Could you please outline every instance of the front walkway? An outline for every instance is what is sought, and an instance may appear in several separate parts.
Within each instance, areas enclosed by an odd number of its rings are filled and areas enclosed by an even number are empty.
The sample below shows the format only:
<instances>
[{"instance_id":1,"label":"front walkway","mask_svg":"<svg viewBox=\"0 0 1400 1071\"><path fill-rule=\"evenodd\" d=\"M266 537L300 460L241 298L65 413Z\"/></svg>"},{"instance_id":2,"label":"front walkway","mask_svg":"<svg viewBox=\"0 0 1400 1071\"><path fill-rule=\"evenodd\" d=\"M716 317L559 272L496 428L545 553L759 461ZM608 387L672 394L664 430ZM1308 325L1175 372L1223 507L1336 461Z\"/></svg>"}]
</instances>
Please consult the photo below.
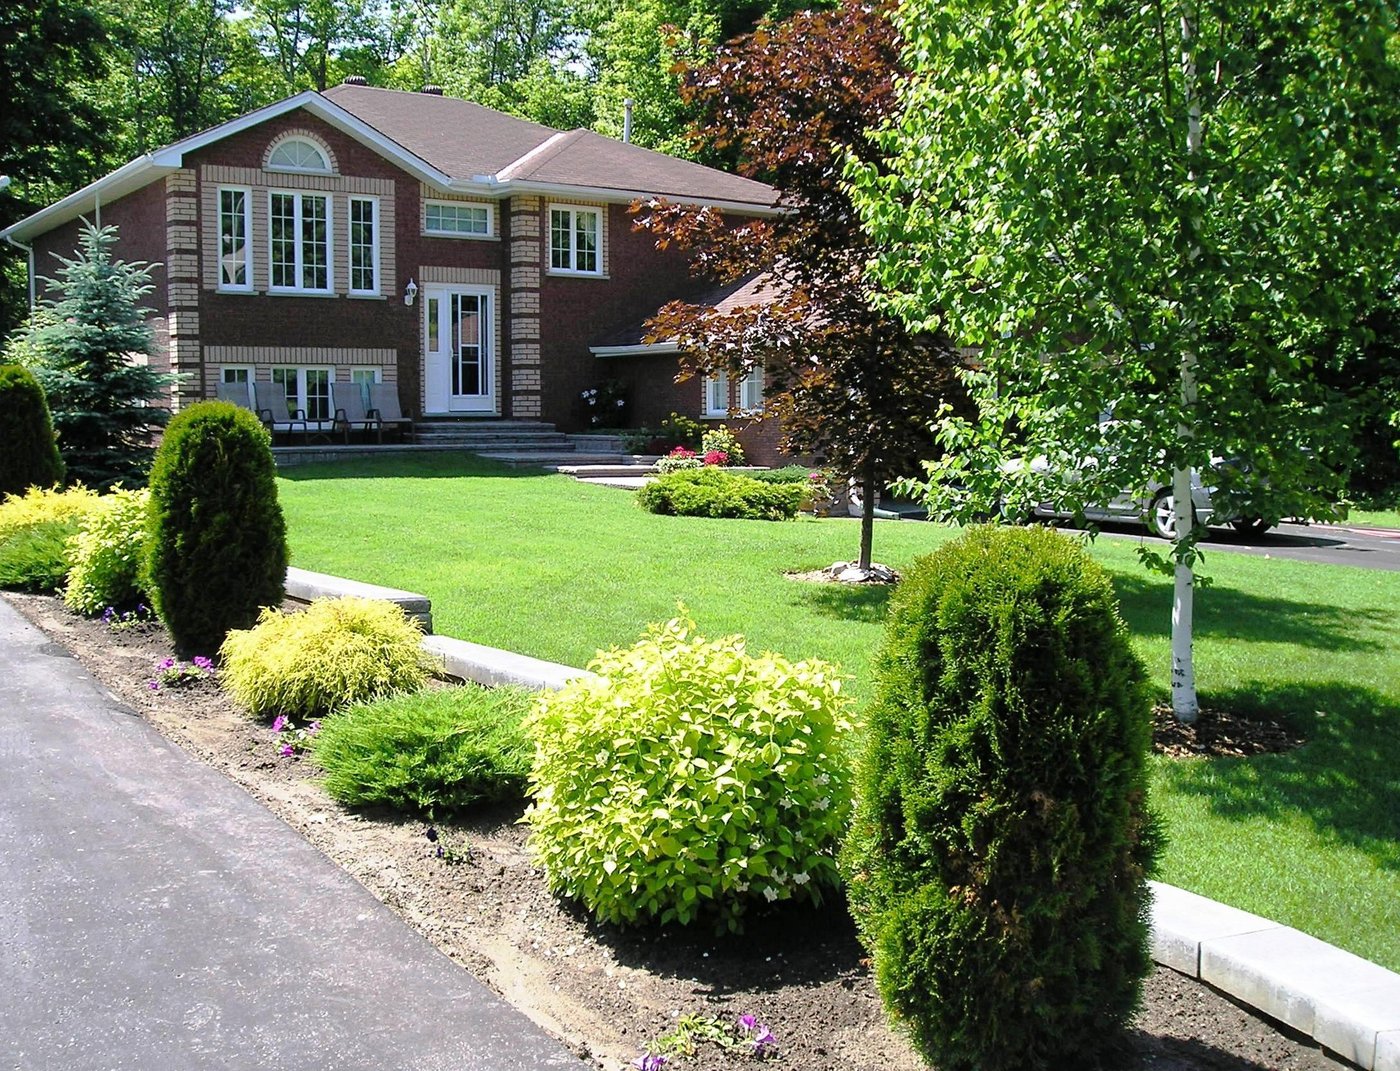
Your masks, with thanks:
<instances>
[{"instance_id":1,"label":"front walkway","mask_svg":"<svg viewBox=\"0 0 1400 1071\"><path fill-rule=\"evenodd\" d=\"M585 1067L560 1045L437 951L304 839L217 772L191 758L106 694L75 661L0 600L0 998L0 1070L71 1071L226 1069L233 1071L515 1071Z\"/></svg>"}]
</instances>

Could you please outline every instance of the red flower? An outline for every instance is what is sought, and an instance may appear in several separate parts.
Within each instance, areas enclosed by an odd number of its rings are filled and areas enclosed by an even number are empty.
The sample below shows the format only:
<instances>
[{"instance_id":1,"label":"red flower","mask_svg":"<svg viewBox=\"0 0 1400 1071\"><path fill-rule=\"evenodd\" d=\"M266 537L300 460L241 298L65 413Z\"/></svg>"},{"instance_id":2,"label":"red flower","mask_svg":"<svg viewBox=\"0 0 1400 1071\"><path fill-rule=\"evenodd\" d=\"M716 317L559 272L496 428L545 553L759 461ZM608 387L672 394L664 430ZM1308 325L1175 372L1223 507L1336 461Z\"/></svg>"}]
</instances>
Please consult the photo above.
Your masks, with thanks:
<instances>
[{"instance_id":1,"label":"red flower","mask_svg":"<svg viewBox=\"0 0 1400 1071\"><path fill-rule=\"evenodd\" d=\"M729 460L729 456L727 452L720 450L712 450L707 452L703 456L703 461L705 465L714 466L723 466L728 464Z\"/></svg>"}]
</instances>

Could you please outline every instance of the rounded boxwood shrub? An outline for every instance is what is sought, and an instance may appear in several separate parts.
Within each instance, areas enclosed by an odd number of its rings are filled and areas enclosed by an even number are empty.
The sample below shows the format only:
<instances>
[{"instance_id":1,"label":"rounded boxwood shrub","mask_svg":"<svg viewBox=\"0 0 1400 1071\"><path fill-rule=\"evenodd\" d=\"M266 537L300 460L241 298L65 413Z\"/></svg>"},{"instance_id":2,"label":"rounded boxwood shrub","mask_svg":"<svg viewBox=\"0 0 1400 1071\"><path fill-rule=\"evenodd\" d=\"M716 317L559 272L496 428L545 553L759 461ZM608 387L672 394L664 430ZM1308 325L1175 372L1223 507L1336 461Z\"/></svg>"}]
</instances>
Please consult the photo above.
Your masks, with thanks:
<instances>
[{"instance_id":1,"label":"rounded boxwood shrub","mask_svg":"<svg viewBox=\"0 0 1400 1071\"><path fill-rule=\"evenodd\" d=\"M143 560L149 512L149 493L147 489L118 491L101 498L102 508L85 518L71 546L71 567L64 593L65 604L81 613L96 614L108 607L118 607L135 601L141 595L140 568Z\"/></svg>"},{"instance_id":2,"label":"rounded boxwood shrub","mask_svg":"<svg viewBox=\"0 0 1400 1071\"><path fill-rule=\"evenodd\" d=\"M853 912L872 957L885 1006L939 1071L1004 1071L1094 1066L1134 1011L1151 961L1147 947L1149 894L1146 882L1160 839L1146 800L1151 718L1143 668L1131 649L1108 576L1078 546L1050 531L980 528L916 563L892 601L860 772L856 816L844 856Z\"/></svg>"},{"instance_id":3,"label":"rounded boxwood shrub","mask_svg":"<svg viewBox=\"0 0 1400 1071\"><path fill-rule=\"evenodd\" d=\"M795 518L807 490L800 485L789 483L766 483L713 466L698 469L682 469L658 477L637 491L638 503L650 512L667 515L780 520Z\"/></svg>"},{"instance_id":4,"label":"rounded boxwood shrub","mask_svg":"<svg viewBox=\"0 0 1400 1071\"><path fill-rule=\"evenodd\" d=\"M155 458L150 478L151 510L144 578L154 607L181 653L209 653L218 649L228 631L252 626L262 607L279 606L283 600L287 557L284 520L278 501L269 435L253 413L226 402L197 402L171 420Z\"/></svg>"},{"instance_id":5,"label":"rounded boxwood shrub","mask_svg":"<svg viewBox=\"0 0 1400 1071\"><path fill-rule=\"evenodd\" d=\"M793 663L775 654L749 655L740 636L708 642L694 635L692 622L678 619L652 628L636 646L601 653L589 667L596 676L576 679L557 692L543 694L526 727L537 748L530 780L529 843L553 892L579 900L600 919L618 924L652 921L686 923L704 917L737 932L748 907L784 900L820 901L821 890L838 882L835 854L849 811L849 775L842 737L848 730L838 674L821 661Z\"/></svg>"},{"instance_id":6,"label":"rounded boxwood shrub","mask_svg":"<svg viewBox=\"0 0 1400 1071\"><path fill-rule=\"evenodd\" d=\"M18 494L30 487L48 488L63 483L64 468L56 445L51 414L43 389L29 370L18 364L0 365L0 464L0 499L9 494Z\"/></svg>"},{"instance_id":7,"label":"rounded boxwood shrub","mask_svg":"<svg viewBox=\"0 0 1400 1071\"><path fill-rule=\"evenodd\" d=\"M386 806L431 817L462 811L480 802L523 799L533 749L521 725L534 697L524 689L465 686L422 691L355 706L324 721L312 744L315 760L326 772L325 786L332 796L350 806Z\"/></svg>"},{"instance_id":8,"label":"rounded boxwood shrub","mask_svg":"<svg viewBox=\"0 0 1400 1071\"><path fill-rule=\"evenodd\" d=\"M393 602L346 597L314 600L304 612L286 614L274 608L264 609L255 628L230 631L221 648L223 688L254 716L282 715L298 720L328 715L352 705L418 689L427 681L430 665L421 647L422 632Z\"/></svg>"}]
</instances>

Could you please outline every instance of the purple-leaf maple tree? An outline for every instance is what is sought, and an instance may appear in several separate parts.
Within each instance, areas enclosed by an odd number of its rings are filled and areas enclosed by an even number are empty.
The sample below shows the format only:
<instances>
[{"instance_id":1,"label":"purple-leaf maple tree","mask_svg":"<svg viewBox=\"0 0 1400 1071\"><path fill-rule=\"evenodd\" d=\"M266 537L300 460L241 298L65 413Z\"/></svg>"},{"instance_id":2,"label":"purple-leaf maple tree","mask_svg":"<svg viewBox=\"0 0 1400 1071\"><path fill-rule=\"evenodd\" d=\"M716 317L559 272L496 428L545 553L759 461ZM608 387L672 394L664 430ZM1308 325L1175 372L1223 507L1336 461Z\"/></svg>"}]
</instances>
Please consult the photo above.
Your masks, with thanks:
<instances>
[{"instance_id":1,"label":"purple-leaf maple tree","mask_svg":"<svg viewBox=\"0 0 1400 1071\"><path fill-rule=\"evenodd\" d=\"M689 250L695 271L726 285L761 276L760 300L731 309L673 301L648 322L648 341L674 341L682 348L682 376L723 373L735 379L761 366L765 377L764 415L781 419L785 451L814 456L860 486L865 505L859 563L870 568L875 493L887 480L916 473L920 462L935 455L931 426L942 404L958 395L955 353L942 338L908 331L901 321L877 310L864 268L876 252L863 230L842 178L849 158L879 167L879 151L868 133L898 107L894 81L901 69L900 44L886 5L848 2L831 11L802 12L726 42L708 64L683 70L682 97L700 114L692 134L697 151L733 159L739 172L776 188L782 213L770 218L734 220L713 209L652 199L634 205L637 227L655 236L658 246Z\"/></svg>"}]
</instances>

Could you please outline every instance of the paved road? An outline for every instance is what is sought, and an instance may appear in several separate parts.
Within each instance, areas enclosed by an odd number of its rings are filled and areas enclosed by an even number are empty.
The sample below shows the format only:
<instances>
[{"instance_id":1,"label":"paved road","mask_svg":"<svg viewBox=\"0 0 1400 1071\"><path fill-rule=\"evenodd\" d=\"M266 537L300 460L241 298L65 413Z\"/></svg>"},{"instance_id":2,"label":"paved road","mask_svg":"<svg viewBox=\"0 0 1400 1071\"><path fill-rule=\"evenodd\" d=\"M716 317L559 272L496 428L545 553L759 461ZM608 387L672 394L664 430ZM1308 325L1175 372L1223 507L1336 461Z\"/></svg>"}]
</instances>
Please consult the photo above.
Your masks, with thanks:
<instances>
[{"instance_id":1,"label":"paved road","mask_svg":"<svg viewBox=\"0 0 1400 1071\"><path fill-rule=\"evenodd\" d=\"M1213 529L1202 545L1208 552L1213 549L1268 557L1387 570L1400 570L1400 531L1323 525L1304 525L1284 524L1260 537L1244 537L1230 530ZM1107 537L1142 540L1165 551L1168 544L1147 535L1142 525L1104 524L1102 534Z\"/></svg>"},{"instance_id":2,"label":"paved road","mask_svg":"<svg viewBox=\"0 0 1400 1071\"><path fill-rule=\"evenodd\" d=\"M100 689L79 665L0 600L0 1069L7 1071L264 1071L513 1071L585 1067L556 1042L442 955L285 824L217 772L193 760Z\"/></svg>"}]
</instances>

